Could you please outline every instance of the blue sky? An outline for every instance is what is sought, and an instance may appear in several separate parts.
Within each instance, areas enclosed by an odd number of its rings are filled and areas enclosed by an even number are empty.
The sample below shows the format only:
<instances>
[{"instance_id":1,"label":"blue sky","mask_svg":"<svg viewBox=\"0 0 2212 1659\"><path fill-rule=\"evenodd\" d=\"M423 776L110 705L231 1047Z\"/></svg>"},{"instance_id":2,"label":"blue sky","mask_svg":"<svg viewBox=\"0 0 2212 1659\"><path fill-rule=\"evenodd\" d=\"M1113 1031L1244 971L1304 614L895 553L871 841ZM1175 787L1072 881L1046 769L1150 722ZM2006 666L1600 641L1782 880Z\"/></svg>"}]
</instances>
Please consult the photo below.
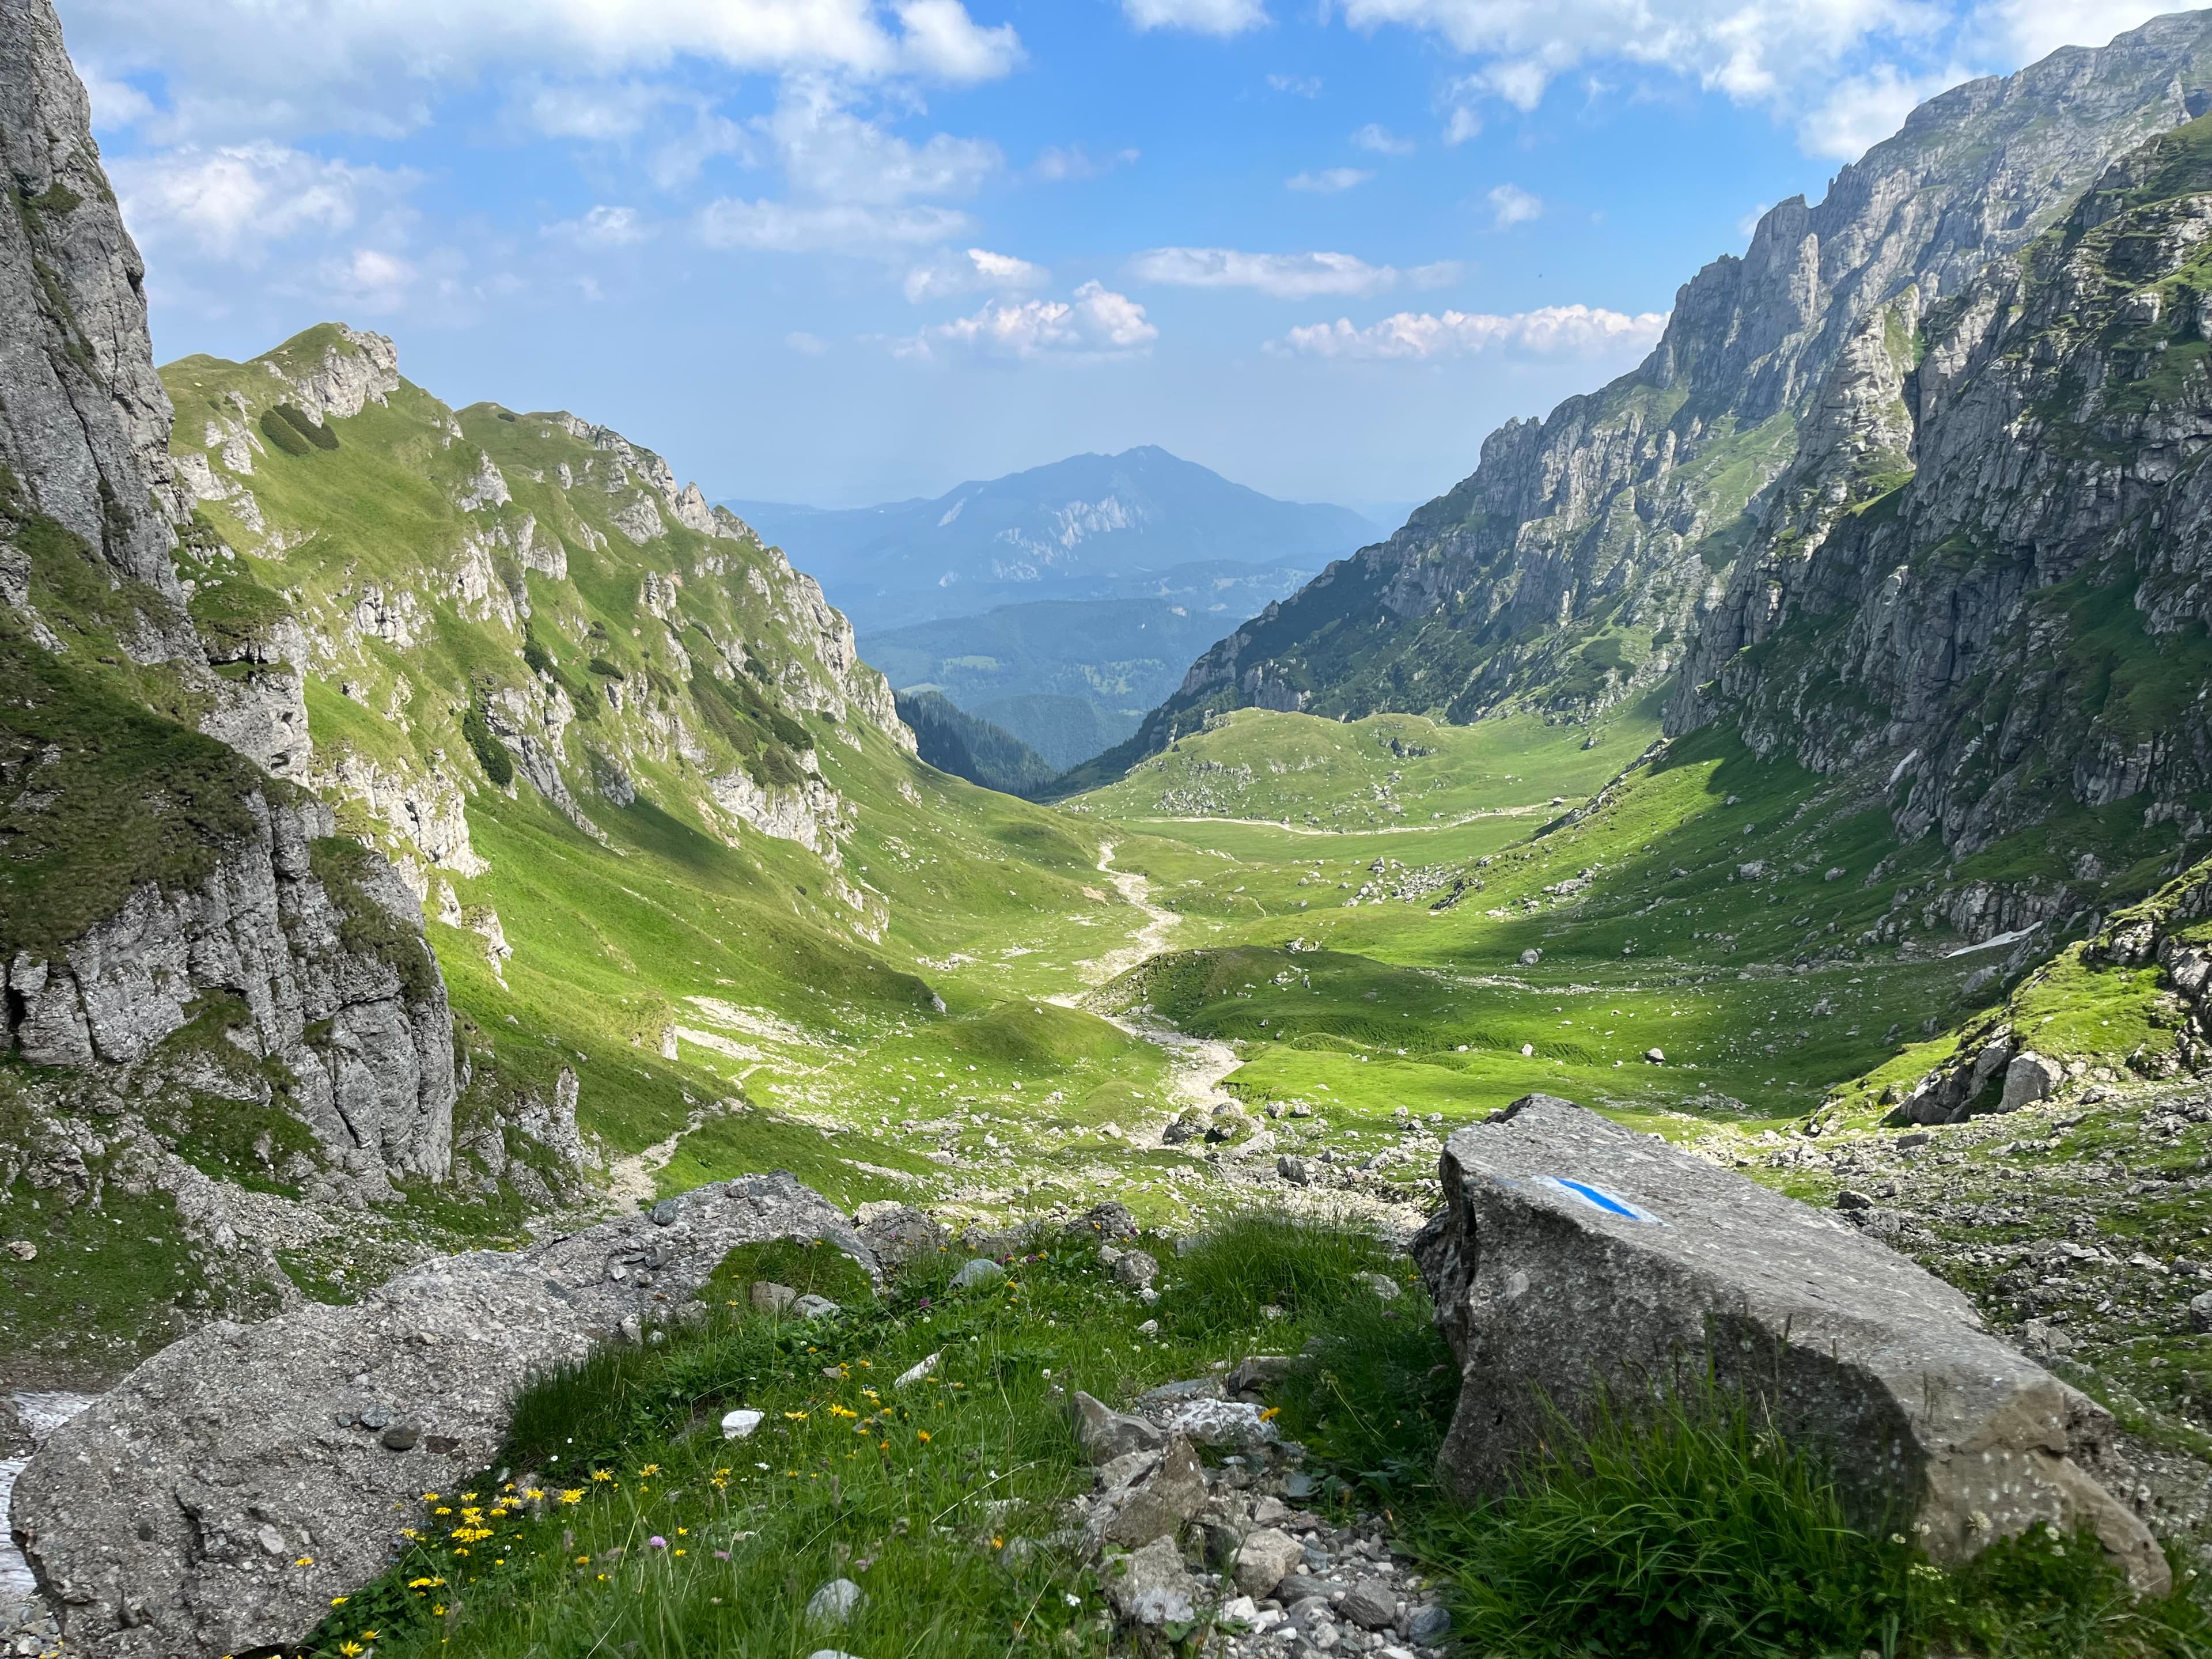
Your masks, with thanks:
<instances>
[{"instance_id":1,"label":"blue sky","mask_svg":"<svg viewBox=\"0 0 2212 1659\"><path fill-rule=\"evenodd\" d=\"M2166 8L2129 0L58 0L128 220L149 258L157 350L246 357L325 318L392 333L409 375L452 402L570 408L661 451L710 494L844 505L922 494L1077 453L1155 442L1274 495L1358 504L1425 499L1471 471L1486 433L1621 372L1649 349L1680 283L1713 255L1741 250L1758 210L1825 181L1935 89L2112 34Z\"/></svg>"}]
</instances>

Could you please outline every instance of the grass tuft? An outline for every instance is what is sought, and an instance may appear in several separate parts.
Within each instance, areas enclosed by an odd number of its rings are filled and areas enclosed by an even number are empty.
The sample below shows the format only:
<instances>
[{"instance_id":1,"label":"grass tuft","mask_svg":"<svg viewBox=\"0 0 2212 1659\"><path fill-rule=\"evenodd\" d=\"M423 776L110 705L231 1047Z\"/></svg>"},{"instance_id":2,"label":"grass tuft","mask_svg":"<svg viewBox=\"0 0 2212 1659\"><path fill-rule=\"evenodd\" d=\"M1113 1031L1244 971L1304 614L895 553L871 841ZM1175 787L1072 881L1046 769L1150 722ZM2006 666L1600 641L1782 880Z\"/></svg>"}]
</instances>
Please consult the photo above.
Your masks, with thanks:
<instances>
[{"instance_id":1,"label":"grass tuft","mask_svg":"<svg viewBox=\"0 0 2212 1659\"><path fill-rule=\"evenodd\" d=\"M1255 1207L1240 1211L1200 1237L1167 1270L1172 1291L1162 1306L1180 1329L1194 1332L1216 1328L1252 1328L1278 1318L1298 1320L1328 1313L1361 1296L1374 1301L1374 1293L1359 1284L1358 1276L1404 1267L1378 1237L1351 1223L1295 1216Z\"/></svg>"}]
</instances>

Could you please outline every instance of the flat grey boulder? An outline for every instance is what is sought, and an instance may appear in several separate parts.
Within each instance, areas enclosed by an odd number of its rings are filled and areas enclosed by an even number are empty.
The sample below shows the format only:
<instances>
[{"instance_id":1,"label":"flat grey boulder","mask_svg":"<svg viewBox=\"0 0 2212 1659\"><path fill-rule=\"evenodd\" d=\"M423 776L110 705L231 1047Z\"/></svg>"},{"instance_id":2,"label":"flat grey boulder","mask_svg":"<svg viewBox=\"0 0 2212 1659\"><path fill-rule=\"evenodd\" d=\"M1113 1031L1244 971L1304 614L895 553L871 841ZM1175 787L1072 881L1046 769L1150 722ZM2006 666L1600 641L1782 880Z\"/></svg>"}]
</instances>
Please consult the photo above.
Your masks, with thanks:
<instances>
[{"instance_id":1,"label":"flat grey boulder","mask_svg":"<svg viewBox=\"0 0 2212 1659\"><path fill-rule=\"evenodd\" d=\"M1503 1492L1545 1430L1547 1405L1581 1419L1605 1389L1624 1402L1711 1367L1724 1387L1763 1399L1792 1440L1830 1458L1843 1492L1870 1518L1893 1498L1915 1510L1930 1556L1952 1562L2045 1520L2068 1532L2087 1522L2140 1590L2162 1592L2171 1572L2148 1529L2080 1466L2112 1427L2103 1408L1985 1332L1966 1297L1838 1218L1559 1098L1534 1094L1447 1139L1440 1171L1447 1205L1413 1244L1443 1329L1462 1367L1462 1394L1439 1463L1445 1485L1468 1499Z\"/></svg>"},{"instance_id":2,"label":"flat grey boulder","mask_svg":"<svg viewBox=\"0 0 2212 1659\"><path fill-rule=\"evenodd\" d=\"M666 1225L635 1215L508 1254L479 1251L434 1261L392 1280L350 1307L310 1304L256 1326L216 1323L160 1352L47 1440L15 1484L12 1524L58 1607L70 1652L93 1659L205 1659L299 1644L328 1612L332 1596L353 1593L386 1567L402 1528L425 1524L421 1494L492 1463L507 1429L512 1396L529 1375L680 1313L732 1248L778 1238L828 1239L876 1273L876 1264L833 1206L785 1173L703 1187L680 1196Z\"/></svg>"}]
</instances>

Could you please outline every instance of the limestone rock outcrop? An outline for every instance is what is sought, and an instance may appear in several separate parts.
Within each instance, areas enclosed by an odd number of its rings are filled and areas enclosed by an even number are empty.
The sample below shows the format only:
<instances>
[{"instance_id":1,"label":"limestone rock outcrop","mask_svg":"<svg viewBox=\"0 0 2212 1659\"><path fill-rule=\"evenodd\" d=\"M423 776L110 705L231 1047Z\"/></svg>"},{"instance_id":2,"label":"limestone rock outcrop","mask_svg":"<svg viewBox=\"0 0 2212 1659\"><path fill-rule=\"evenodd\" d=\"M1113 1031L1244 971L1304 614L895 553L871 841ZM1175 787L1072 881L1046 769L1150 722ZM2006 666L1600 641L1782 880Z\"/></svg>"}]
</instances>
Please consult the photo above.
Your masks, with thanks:
<instances>
[{"instance_id":1,"label":"limestone rock outcrop","mask_svg":"<svg viewBox=\"0 0 2212 1659\"><path fill-rule=\"evenodd\" d=\"M2158 1593L2171 1582L2166 1562L2146 1527L2081 1467L2113 1426L2103 1408L1986 1333L1967 1297L1837 1218L1566 1101L1535 1094L1449 1138L1442 1164L1446 1206L1416 1240L1415 1252L1462 1371L1461 1395L1439 1464L1446 1485L1470 1499L1504 1492L1557 1411L1583 1420L1604 1394L1630 1410L1657 1389L1701 1388L1706 1376L1759 1402L1790 1440L1826 1455L1846 1496L1869 1517L1896 1502L1917 1516L1930 1555L1954 1562L2042 1521L2067 1532L2086 1523L2138 1588Z\"/></svg>"},{"instance_id":2,"label":"limestone rock outcrop","mask_svg":"<svg viewBox=\"0 0 2212 1659\"><path fill-rule=\"evenodd\" d=\"M643 1216L613 1221L510 1254L480 1251L438 1260L391 1280L349 1307L311 1304L256 1326L211 1325L155 1355L44 1443L15 1486L13 1525L60 1612L70 1650L96 1659L203 1659L296 1644L327 1613L332 1597L359 1589L385 1567L401 1528L423 1521L421 1493L490 1463L503 1440L514 1393L532 1372L581 1358L596 1342L640 1339L646 1328L683 1316L696 1291L733 1247L780 1238L827 1239L875 1273L875 1264L836 1208L785 1174L698 1188Z\"/></svg>"},{"instance_id":3,"label":"limestone rock outcrop","mask_svg":"<svg viewBox=\"0 0 2212 1659\"><path fill-rule=\"evenodd\" d=\"M1904 471L1893 453L1856 476L1866 489L1828 501L1813 534L1774 535L1705 615L1669 724L1677 732L1723 720L1762 754L1785 753L1820 772L1863 772L1907 838L1933 833L1960 859L2070 805L2095 810L2130 798L2201 837L2204 825L2189 802L2212 786L2212 737L2194 708L2205 666L2193 647L2212 615L2203 553L2212 498L2191 459L2212 439L2212 384L2199 365L2205 335L2196 303L2212 228L2212 121L2199 118L2116 161L2064 219L2019 257L1997 260L1919 324L1925 358L1875 394L1911 423ZM2101 871L2088 871L2069 898L2063 881L2033 906L2044 915L2093 908Z\"/></svg>"},{"instance_id":4,"label":"limestone rock outcrop","mask_svg":"<svg viewBox=\"0 0 2212 1659\"><path fill-rule=\"evenodd\" d=\"M151 883L135 887L118 909L50 956L21 947L6 967L6 1048L34 1066L90 1068L138 1062L193 1018L198 1004L213 994L240 998L246 1017L227 1033L231 1042L284 1065L295 1077L298 1110L334 1153L363 1152L384 1172L443 1178L448 1168L456 1090L450 1016L442 981L422 935L420 908L386 861L336 837L331 809L312 799L273 802L257 793L246 799L252 830L198 887L170 891Z\"/></svg>"}]
</instances>

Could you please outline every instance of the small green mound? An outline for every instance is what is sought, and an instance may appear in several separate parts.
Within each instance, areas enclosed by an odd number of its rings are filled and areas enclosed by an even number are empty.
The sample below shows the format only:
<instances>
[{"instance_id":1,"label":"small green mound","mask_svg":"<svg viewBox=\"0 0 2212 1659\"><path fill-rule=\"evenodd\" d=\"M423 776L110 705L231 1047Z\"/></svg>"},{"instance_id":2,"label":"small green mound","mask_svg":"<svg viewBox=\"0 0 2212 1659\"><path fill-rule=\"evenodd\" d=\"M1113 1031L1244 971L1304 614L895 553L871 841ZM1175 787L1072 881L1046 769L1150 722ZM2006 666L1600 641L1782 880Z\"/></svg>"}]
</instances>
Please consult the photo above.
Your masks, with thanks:
<instances>
[{"instance_id":1,"label":"small green mound","mask_svg":"<svg viewBox=\"0 0 2212 1659\"><path fill-rule=\"evenodd\" d=\"M1047 1003L1018 1000L996 1004L981 1013L956 1020L944 1028L944 1036L954 1048L980 1059L1044 1069L1065 1067L1087 1060L1109 1060L1125 1054L1134 1041L1108 1021L1079 1011Z\"/></svg>"},{"instance_id":2,"label":"small green mound","mask_svg":"<svg viewBox=\"0 0 2212 1659\"><path fill-rule=\"evenodd\" d=\"M275 405L273 412L293 428L313 447L325 451L335 451L339 446L337 436L326 422L317 422L295 405L287 402Z\"/></svg>"},{"instance_id":3,"label":"small green mound","mask_svg":"<svg viewBox=\"0 0 2212 1659\"><path fill-rule=\"evenodd\" d=\"M1148 1103L1141 1092L1126 1080L1115 1079L1098 1086L1084 1097L1083 1104L1085 1114L1103 1121L1113 1121L1139 1116L1149 1109Z\"/></svg>"},{"instance_id":4,"label":"small green mound","mask_svg":"<svg viewBox=\"0 0 2212 1659\"><path fill-rule=\"evenodd\" d=\"M300 429L273 409L264 410L257 423L264 437L280 452L296 457L307 457L313 447Z\"/></svg>"},{"instance_id":5,"label":"small green mound","mask_svg":"<svg viewBox=\"0 0 2212 1659\"><path fill-rule=\"evenodd\" d=\"M702 1301L743 1305L750 1285L763 1281L788 1285L804 1295L817 1295L841 1304L858 1303L873 1296L873 1286L866 1268L844 1251L824 1241L780 1239L736 1247L724 1257L699 1293Z\"/></svg>"}]
</instances>

